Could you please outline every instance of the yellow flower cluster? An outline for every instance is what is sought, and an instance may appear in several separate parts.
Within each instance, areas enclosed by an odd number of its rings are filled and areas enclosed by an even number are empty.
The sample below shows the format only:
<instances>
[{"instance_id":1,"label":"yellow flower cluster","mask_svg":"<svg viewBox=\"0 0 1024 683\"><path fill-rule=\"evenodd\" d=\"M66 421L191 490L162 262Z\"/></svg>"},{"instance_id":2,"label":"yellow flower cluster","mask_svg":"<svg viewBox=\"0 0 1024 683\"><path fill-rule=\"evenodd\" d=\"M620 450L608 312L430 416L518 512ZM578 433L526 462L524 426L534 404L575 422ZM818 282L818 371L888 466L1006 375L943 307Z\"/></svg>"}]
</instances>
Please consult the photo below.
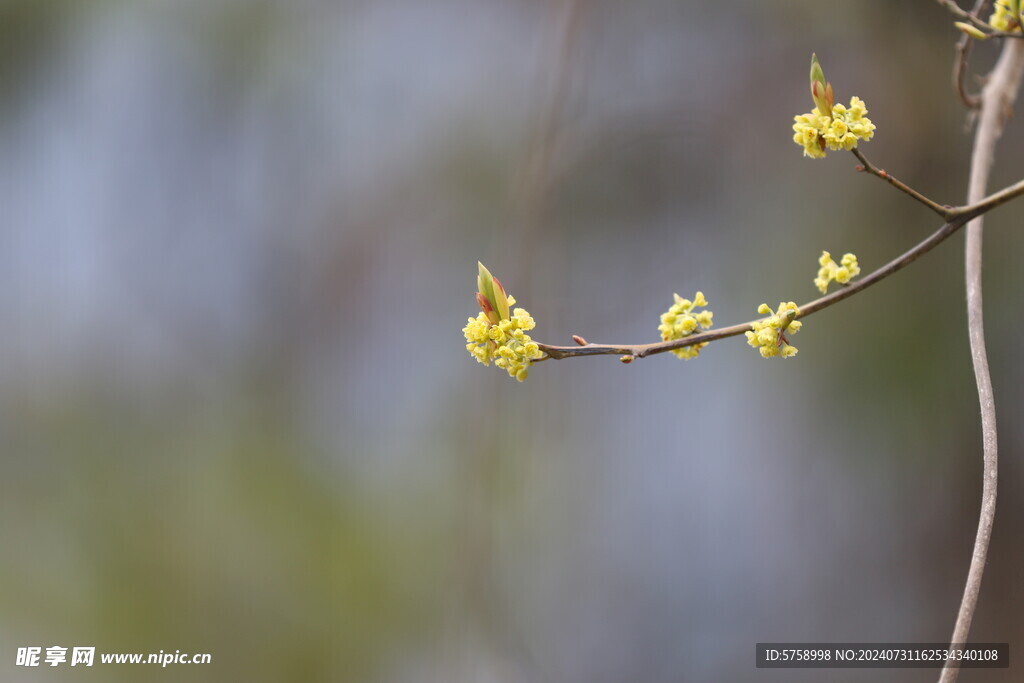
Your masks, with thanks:
<instances>
[{"instance_id":1,"label":"yellow flower cluster","mask_svg":"<svg viewBox=\"0 0 1024 683\"><path fill-rule=\"evenodd\" d=\"M826 115L816 106L810 113L795 116L793 140L804 148L804 155L813 158L822 158L826 156L826 148L834 151L855 149L860 140L868 141L872 138L875 126L867 116L866 106L860 98L855 96L851 98L849 107L839 104L832 105L830 113Z\"/></svg>"},{"instance_id":2,"label":"yellow flower cluster","mask_svg":"<svg viewBox=\"0 0 1024 683\"><path fill-rule=\"evenodd\" d=\"M692 301L682 298L678 294L674 294L675 303L666 312L661 315L659 329L663 341L678 340L690 335L700 327L706 330L712 326L713 313L708 310L696 312L696 307L706 307L708 303L702 292L698 291ZM673 354L682 359L688 359L697 357L701 348L707 345L708 342L686 346L671 350Z\"/></svg>"},{"instance_id":3,"label":"yellow flower cluster","mask_svg":"<svg viewBox=\"0 0 1024 683\"><path fill-rule=\"evenodd\" d=\"M482 312L475 318L469 318L468 323L463 330L467 343L466 348L477 361L488 366L493 361L494 365L507 371L510 376L520 381L526 380L530 363L543 355L538 346L526 332L535 328L535 321L524 308L516 308L510 318L500 320L494 324L489 321L487 313ZM508 300L510 305L515 303L515 299L509 295Z\"/></svg>"},{"instance_id":4,"label":"yellow flower cluster","mask_svg":"<svg viewBox=\"0 0 1024 683\"><path fill-rule=\"evenodd\" d=\"M815 286L823 293L827 292L828 285L833 280L842 285L846 284L854 277L861 273L856 255L851 253L845 254L841 260L841 265L836 264L828 251L823 251L819 261L820 267L817 277L814 281Z\"/></svg>"},{"instance_id":5,"label":"yellow flower cluster","mask_svg":"<svg viewBox=\"0 0 1024 683\"><path fill-rule=\"evenodd\" d=\"M795 319L799 314L799 307L794 302L780 302L778 309L774 312L766 303L762 303L758 309L758 313L765 315L771 313L769 317L751 323L752 331L746 331L749 346L759 348L762 357L768 358L781 355L785 359L797 354L798 350L790 344L785 334L787 330L796 333L801 327L803 323Z\"/></svg>"},{"instance_id":6,"label":"yellow flower cluster","mask_svg":"<svg viewBox=\"0 0 1024 683\"><path fill-rule=\"evenodd\" d=\"M1018 9L1018 16L1014 17L1014 9L1011 5L1016 5L1020 3L1011 3L1010 0L996 0L994 12L989 19L989 23L994 29L1004 32L1021 32L1021 20Z\"/></svg>"},{"instance_id":7,"label":"yellow flower cluster","mask_svg":"<svg viewBox=\"0 0 1024 683\"><path fill-rule=\"evenodd\" d=\"M530 364L544 355L537 344L525 333L535 327L535 321L525 309L519 308L510 311L510 307L516 303L514 297L507 295L499 280L493 276L483 264L478 262L478 271L476 299L482 310L475 318L469 318L463 332L467 342L466 349L480 364L489 365L493 362L496 367L502 368L519 381L524 381L527 377Z\"/></svg>"}]
</instances>

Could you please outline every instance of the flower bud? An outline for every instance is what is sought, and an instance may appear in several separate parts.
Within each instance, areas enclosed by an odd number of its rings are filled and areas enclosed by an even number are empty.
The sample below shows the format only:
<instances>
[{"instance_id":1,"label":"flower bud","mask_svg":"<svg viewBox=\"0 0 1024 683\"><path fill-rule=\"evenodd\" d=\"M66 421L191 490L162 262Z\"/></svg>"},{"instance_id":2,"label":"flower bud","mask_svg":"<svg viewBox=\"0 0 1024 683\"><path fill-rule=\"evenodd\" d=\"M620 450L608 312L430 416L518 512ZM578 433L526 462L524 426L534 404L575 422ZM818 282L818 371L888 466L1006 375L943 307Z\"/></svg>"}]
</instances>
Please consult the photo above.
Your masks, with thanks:
<instances>
[{"instance_id":1,"label":"flower bud","mask_svg":"<svg viewBox=\"0 0 1024 683\"><path fill-rule=\"evenodd\" d=\"M478 289L477 300L483 310L492 324L496 324L501 320L509 320L509 305L508 298L503 287L498 279L494 277L482 263L478 262Z\"/></svg>"},{"instance_id":2,"label":"flower bud","mask_svg":"<svg viewBox=\"0 0 1024 683\"><path fill-rule=\"evenodd\" d=\"M812 97L821 115L826 116L831 116L832 107L834 102L834 97L831 84L826 82L822 69L817 59L816 54L812 54L810 73L810 86Z\"/></svg>"},{"instance_id":3,"label":"flower bud","mask_svg":"<svg viewBox=\"0 0 1024 683\"><path fill-rule=\"evenodd\" d=\"M986 40L990 36L973 25L965 22L955 22L954 26L967 35L978 40Z\"/></svg>"}]
</instances>

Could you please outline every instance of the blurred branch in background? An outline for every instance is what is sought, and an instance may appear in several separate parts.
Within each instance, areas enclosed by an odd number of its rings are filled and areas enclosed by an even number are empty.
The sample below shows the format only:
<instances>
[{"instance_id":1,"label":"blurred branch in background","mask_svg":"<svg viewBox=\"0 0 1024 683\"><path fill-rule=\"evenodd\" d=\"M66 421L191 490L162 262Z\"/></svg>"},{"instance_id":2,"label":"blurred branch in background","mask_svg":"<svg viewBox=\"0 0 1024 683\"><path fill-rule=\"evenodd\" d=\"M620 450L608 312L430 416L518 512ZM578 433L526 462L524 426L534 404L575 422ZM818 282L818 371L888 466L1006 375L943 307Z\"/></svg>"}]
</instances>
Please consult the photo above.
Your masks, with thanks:
<instances>
[{"instance_id":1,"label":"blurred branch in background","mask_svg":"<svg viewBox=\"0 0 1024 683\"><path fill-rule=\"evenodd\" d=\"M502 588L501 516L509 516L509 507L501 503L507 496L508 477L514 473L535 472L538 455L530 450L506 446L517 429L488 419L487 428L474 430L473 447L467 450L462 470L470 492L461 522L465 527L459 574L466 591L466 611L488 637L488 646L501 657L503 665L522 680L541 681L550 679L516 617L516 599ZM560 229L549 224L547 201L552 184L552 166L560 147L567 106L571 95L583 23L589 0L562 0L544 8L545 29L550 29L550 38L543 35L539 79L541 96L530 113L536 122L527 143L509 213L510 226L503 230L491 227L496 234L506 236L498 243L511 246L498 261L511 263L524 284L522 296L528 298L538 290L529 288L539 243L543 241L547 258L557 258L564 245ZM518 406L506 392L495 392L491 408L499 415L521 415L524 422L533 423L542 418L541 406Z\"/></svg>"},{"instance_id":2,"label":"blurred branch in background","mask_svg":"<svg viewBox=\"0 0 1024 683\"><path fill-rule=\"evenodd\" d=\"M979 95L967 92L965 81L968 61L973 41L970 35L963 33L958 40L955 46L955 54L953 70L953 86L955 91L963 104L972 112L979 107L981 101ZM987 0L976 0L975 4L970 12L970 16L977 18L987 4ZM973 114L968 114L969 124L973 119Z\"/></svg>"},{"instance_id":3,"label":"blurred branch in background","mask_svg":"<svg viewBox=\"0 0 1024 683\"><path fill-rule=\"evenodd\" d=\"M540 116L532 141L527 148L527 153L522 171L517 201L513 203L518 236L515 251L517 257L510 261L516 264L517 272L521 272L525 283L530 283L532 271L532 256L542 235L547 238L553 228L543 225L545 201L552 182L552 160L559 147L560 136L572 87L572 76L578 51L579 38L588 0L562 0L553 7L560 15L553 24L558 28L553 60L545 62L545 74L551 74L545 89L546 96L539 107Z\"/></svg>"},{"instance_id":4,"label":"blurred branch in background","mask_svg":"<svg viewBox=\"0 0 1024 683\"><path fill-rule=\"evenodd\" d=\"M481 258L503 273L523 248L533 277L507 282L556 338L579 328L610 339L655 326L654 293L711 281L716 302L812 290L808 272L779 268L771 278L720 269L719 263L812 263L823 235L877 264L904 249L921 210L872 182L851 182L847 163L807 170L785 132L801 85L781 80L826 39L835 47L829 67L870 93L874 113L887 122L885 163L937 198L957 193L964 145L933 143L959 133L963 120L949 113L948 75L934 48L951 40L948 17L912 2L833 3L827 20L808 27L821 2L680 3L676 0L558 2L242 0L9 0L0 4L4 117L0 117L0 428L4 443L0 484L0 639L5 647L102 644L114 649L210 651L214 664L166 675L190 680L617 683L624 680L729 683L751 677L750 647L767 632L782 638L943 637L973 527L974 469L961 456L977 438L972 396L948 390L970 379L960 334L934 335L936 321L962 330L953 249L936 249L910 276L824 312L802 334L823 351L801 354L802 372L762 363L750 349L721 344L707 363L565 363L510 388L500 376L482 378L453 341L453 322L464 318L466 265ZM1020 641L1023 497L1004 496L972 634ZM1016 329L1024 232L990 228L986 289L991 329ZM1003 406L1021 405L1024 367L1011 364L993 378ZM138 680L137 670L100 667L74 674L84 681ZM1003 158L1024 158L1024 139L1013 125L999 142ZM1021 451L1024 426L1002 420L1003 450ZM992 334L992 357L1014 357L1018 336ZM1014 226L1015 208L990 215L989 227ZM783 448L764 447L781 422L790 425ZM1004 482L1022 478L1019 462L1003 458ZM971 63L987 64L991 42L974 47ZM723 320L742 320L753 312L724 306ZM765 671L764 683L789 683L793 676ZM826 218L808 195L835 203Z\"/></svg>"},{"instance_id":5,"label":"blurred branch in background","mask_svg":"<svg viewBox=\"0 0 1024 683\"><path fill-rule=\"evenodd\" d=\"M983 216L979 216L968 223L965 250L965 276L969 338L972 362L980 407L983 451L983 485L977 533L963 596L950 642L957 645L968 642L988 555L995 518L998 474L998 440L994 394L987 356L983 311L982 278L982 244ZM999 60L989 75L981 96L981 107L972 156L967 201L976 203L985 195L998 141L1016 98L1024 72L1024 41L1008 40L1003 46ZM944 667L940 682L951 683L957 679L959 661L949 661Z\"/></svg>"}]
</instances>

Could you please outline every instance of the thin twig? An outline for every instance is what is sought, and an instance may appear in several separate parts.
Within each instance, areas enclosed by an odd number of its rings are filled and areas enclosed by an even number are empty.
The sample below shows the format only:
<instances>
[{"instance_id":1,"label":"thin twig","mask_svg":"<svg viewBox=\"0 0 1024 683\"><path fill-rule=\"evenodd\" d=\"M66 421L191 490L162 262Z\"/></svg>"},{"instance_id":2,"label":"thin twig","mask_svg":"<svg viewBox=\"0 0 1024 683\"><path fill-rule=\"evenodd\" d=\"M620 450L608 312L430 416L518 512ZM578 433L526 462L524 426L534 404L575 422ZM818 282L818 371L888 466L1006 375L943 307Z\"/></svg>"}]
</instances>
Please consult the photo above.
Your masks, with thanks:
<instances>
[{"instance_id":1,"label":"thin twig","mask_svg":"<svg viewBox=\"0 0 1024 683\"><path fill-rule=\"evenodd\" d=\"M982 236L983 220L980 215L969 223L967 230L965 260L969 339L973 366L980 404L983 446L983 485L978 527L964 591L951 640L951 648L967 642L979 595L995 518L998 474L998 448L994 395L987 358L983 318L982 275ZM968 197L968 202L975 202L984 195L997 141L1002 131L1005 116L1016 96L1024 70L1024 44L1013 40L1006 43L982 93L981 114L972 155ZM959 661L947 660L940 677L940 683L955 683L959 672Z\"/></svg>"},{"instance_id":2,"label":"thin twig","mask_svg":"<svg viewBox=\"0 0 1024 683\"><path fill-rule=\"evenodd\" d=\"M1018 196L1024 192L1024 181L1021 181L992 194L979 201L960 207L954 207L951 211L954 217L958 216L967 215L970 219L983 215L993 208L997 207Z\"/></svg>"},{"instance_id":3,"label":"thin twig","mask_svg":"<svg viewBox=\"0 0 1024 683\"><path fill-rule=\"evenodd\" d=\"M1007 38L1014 38L1019 39L1024 38L1024 34L1017 32L1007 32L994 29L990 24L971 13L960 8L958 4L952 0L937 0L937 2L945 7L953 14L957 17L965 20L984 32L990 37Z\"/></svg>"},{"instance_id":4,"label":"thin twig","mask_svg":"<svg viewBox=\"0 0 1024 683\"><path fill-rule=\"evenodd\" d=\"M992 30L992 27L986 22L979 19L976 13L971 13L964 10L953 0L937 0L938 3L943 6L955 16L968 22L983 30Z\"/></svg>"},{"instance_id":5,"label":"thin twig","mask_svg":"<svg viewBox=\"0 0 1024 683\"><path fill-rule=\"evenodd\" d=\"M967 92L965 82L966 67L973 42L970 35L963 33L955 46L956 56L953 69L953 82L954 90L963 103L968 109L975 110L980 106L980 99L978 95ZM987 0L977 0L971 11L972 16L977 17L987 4Z\"/></svg>"},{"instance_id":6,"label":"thin twig","mask_svg":"<svg viewBox=\"0 0 1024 683\"><path fill-rule=\"evenodd\" d=\"M972 217L982 215L992 208L1006 202L1020 194L1020 187L1023 181L995 193L977 202L962 206L954 207L946 205L941 205L926 197L885 171L878 168L871 164L859 150L855 148L851 152L863 163L857 170L869 173L884 180L926 206L948 222L957 217L968 214Z\"/></svg>"},{"instance_id":7,"label":"thin twig","mask_svg":"<svg viewBox=\"0 0 1024 683\"><path fill-rule=\"evenodd\" d=\"M923 204L936 213L947 222L954 216L953 207L941 205L926 197L885 171L877 168L869 162L859 149L853 147L851 151L862 164L857 170L866 172L883 180L905 193L917 201Z\"/></svg>"},{"instance_id":8,"label":"thin twig","mask_svg":"<svg viewBox=\"0 0 1024 683\"><path fill-rule=\"evenodd\" d=\"M929 251L958 230L969 221L1019 196L1024 195L1024 180L1023 180L976 203L952 209L953 217L930 236L900 256L867 275L832 293L800 306L800 319L851 296L901 269ZM599 355L616 355L640 358L700 343L710 342L739 335L751 329L752 321L665 342L626 345L590 344L572 346L538 345L547 355L540 360Z\"/></svg>"},{"instance_id":9,"label":"thin twig","mask_svg":"<svg viewBox=\"0 0 1024 683\"><path fill-rule=\"evenodd\" d=\"M980 99L978 95L967 92L965 82L966 66L973 42L970 36L963 34L955 46L956 52L953 71L953 84L954 90L963 104L970 110L976 110L980 105Z\"/></svg>"}]
</instances>

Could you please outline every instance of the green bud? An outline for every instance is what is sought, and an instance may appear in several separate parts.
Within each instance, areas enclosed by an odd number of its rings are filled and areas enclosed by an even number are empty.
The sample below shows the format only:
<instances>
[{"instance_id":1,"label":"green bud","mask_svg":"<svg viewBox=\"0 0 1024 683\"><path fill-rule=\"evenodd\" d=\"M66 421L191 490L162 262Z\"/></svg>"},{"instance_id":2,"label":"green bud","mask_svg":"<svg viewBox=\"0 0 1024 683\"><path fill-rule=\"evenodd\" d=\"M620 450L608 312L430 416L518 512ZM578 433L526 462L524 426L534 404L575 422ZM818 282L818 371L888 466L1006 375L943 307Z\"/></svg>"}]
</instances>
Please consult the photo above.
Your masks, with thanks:
<instances>
[{"instance_id":1,"label":"green bud","mask_svg":"<svg viewBox=\"0 0 1024 683\"><path fill-rule=\"evenodd\" d=\"M493 277L493 288L495 297L496 309L501 319L510 319L510 314L509 305L506 293L498 278Z\"/></svg>"},{"instance_id":2,"label":"green bud","mask_svg":"<svg viewBox=\"0 0 1024 683\"><path fill-rule=\"evenodd\" d=\"M478 291L483 297L489 301L491 300L493 296L492 284L493 277L487 269L482 263L478 261Z\"/></svg>"},{"instance_id":3,"label":"green bud","mask_svg":"<svg viewBox=\"0 0 1024 683\"><path fill-rule=\"evenodd\" d=\"M814 101L821 114L830 116L834 99L831 84L827 83L824 76L823 71L817 59L816 54L812 54L810 73L810 90Z\"/></svg>"},{"instance_id":4,"label":"green bud","mask_svg":"<svg viewBox=\"0 0 1024 683\"><path fill-rule=\"evenodd\" d=\"M482 263L478 262L478 301L490 320L494 324L501 320L509 319L509 306L507 296L501 284L488 270Z\"/></svg>"},{"instance_id":5,"label":"green bud","mask_svg":"<svg viewBox=\"0 0 1024 683\"><path fill-rule=\"evenodd\" d=\"M814 82L820 82L824 87L825 83L825 79L822 68L816 57L816 53L812 53L810 72L810 81L813 87Z\"/></svg>"},{"instance_id":6,"label":"green bud","mask_svg":"<svg viewBox=\"0 0 1024 683\"><path fill-rule=\"evenodd\" d=\"M976 27L968 23L962 22L955 22L954 26L967 35L978 40L986 40L990 36Z\"/></svg>"}]
</instances>

